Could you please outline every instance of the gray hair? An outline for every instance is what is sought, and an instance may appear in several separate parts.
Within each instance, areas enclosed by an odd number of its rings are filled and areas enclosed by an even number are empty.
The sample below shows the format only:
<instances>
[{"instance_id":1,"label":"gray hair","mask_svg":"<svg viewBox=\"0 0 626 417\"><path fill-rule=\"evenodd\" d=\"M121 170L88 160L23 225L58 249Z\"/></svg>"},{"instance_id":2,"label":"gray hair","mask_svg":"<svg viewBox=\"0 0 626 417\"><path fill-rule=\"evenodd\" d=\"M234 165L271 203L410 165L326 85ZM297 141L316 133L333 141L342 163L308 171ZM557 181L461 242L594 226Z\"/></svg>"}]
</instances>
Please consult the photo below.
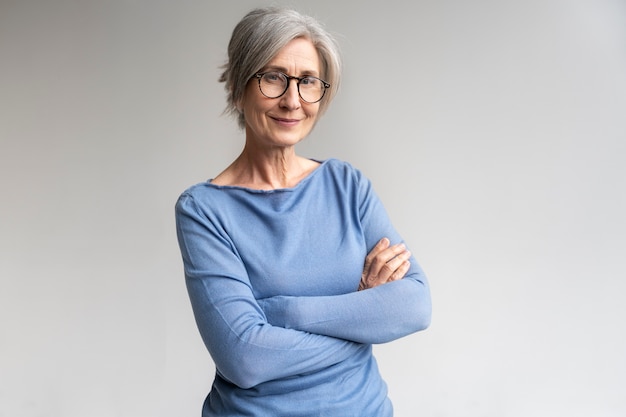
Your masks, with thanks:
<instances>
[{"instance_id":1,"label":"gray hair","mask_svg":"<svg viewBox=\"0 0 626 417\"><path fill-rule=\"evenodd\" d=\"M245 117L237 108L237 103L243 98L248 81L263 67L285 46L295 38L305 38L311 41L318 52L322 68L320 77L331 85L320 103L318 115L324 114L338 89L341 76L341 59L338 46L333 37L314 18L301 14L295 10L277 7L269 7L251 10L236 26L232 34L228 47L228 62L222 67L224 70L219 80L225 83L225 88L228 94L226 112L238 117L238 123L242 130L245 126Z\"/></svg>"}]
</instances>

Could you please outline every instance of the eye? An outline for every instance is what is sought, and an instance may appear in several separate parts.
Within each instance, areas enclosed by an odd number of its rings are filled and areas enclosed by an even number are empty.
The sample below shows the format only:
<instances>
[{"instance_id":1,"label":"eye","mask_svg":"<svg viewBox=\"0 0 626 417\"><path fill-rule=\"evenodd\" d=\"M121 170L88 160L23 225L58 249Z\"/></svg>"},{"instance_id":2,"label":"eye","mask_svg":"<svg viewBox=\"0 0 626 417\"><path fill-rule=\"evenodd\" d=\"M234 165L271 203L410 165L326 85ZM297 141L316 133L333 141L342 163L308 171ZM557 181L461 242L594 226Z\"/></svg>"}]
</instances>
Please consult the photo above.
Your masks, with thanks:
<instances>
[{"instance_id":1,"label":"eye","mask_svg":"<svg viewBox=\"0 0 626 417\"><path fill-rule=\"evenodd\" d=\"M309 87L316 87L319 83L321 81L314 77L304 77L300 82L301 85Z\"/></svg>"},{"instance_id":2,"label":"eye","mask_svg":"<svg viewBox=\"0 0 626 417\"><path fill-rule=\"evenodd\" d=\"M270 83L280 83L284 82L284 77L281 73L277 72L269 72L263 75L264 80Z\"/></svg>"}]
</instances>

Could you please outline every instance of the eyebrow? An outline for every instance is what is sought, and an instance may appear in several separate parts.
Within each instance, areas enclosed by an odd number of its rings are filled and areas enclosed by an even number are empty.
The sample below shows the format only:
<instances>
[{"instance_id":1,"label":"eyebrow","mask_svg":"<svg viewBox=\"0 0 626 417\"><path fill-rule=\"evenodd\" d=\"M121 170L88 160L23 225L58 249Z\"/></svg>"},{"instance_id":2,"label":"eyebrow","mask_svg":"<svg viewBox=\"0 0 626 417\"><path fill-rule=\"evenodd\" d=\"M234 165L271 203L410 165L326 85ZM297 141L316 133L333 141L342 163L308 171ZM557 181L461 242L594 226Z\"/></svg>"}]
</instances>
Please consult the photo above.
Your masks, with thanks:
<instances>
[{"instance_id":1,"label":"eyebrow","mask_svg":"<svg viewBox=\"0 0 626 417\"><path fill-rule=\"evenodd\" d=\"M259 72L274 71L278 71L284 73L288 75L288 70L284 67L274 65L270 65L270 66L263 67L261 71ZM317 71L313 70L305 70L300 73L300 76L310 76L319 77L319 73Z\"/></svg>"}]
</instances>

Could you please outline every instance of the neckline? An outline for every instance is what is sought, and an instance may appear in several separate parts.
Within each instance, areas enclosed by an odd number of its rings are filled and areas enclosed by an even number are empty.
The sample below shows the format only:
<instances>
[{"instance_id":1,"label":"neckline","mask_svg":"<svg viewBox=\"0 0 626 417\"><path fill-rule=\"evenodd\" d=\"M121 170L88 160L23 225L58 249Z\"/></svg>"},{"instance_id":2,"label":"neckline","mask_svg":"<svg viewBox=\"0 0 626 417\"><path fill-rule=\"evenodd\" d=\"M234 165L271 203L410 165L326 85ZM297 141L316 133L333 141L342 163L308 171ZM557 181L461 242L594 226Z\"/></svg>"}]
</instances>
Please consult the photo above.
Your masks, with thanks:
<instances>
[{"instance_id":1,"label":"neckline","mask_svg":"<svg viewBox=\"0 0 626 417\"><path fill-rule=\"evenodd\" d=\"M280 192L293 192L305 184L312 178L316 176L319 171L330 161L330 159L322 160L311 158L309 159L320 164L305 177L292 187L279 188L273 189L257 189L243 186L233 185L220 185L212 183L213 178L206 181L206 184L212 188L220 190L238 190L258 194L270 194Z\"/></svg>"}]
</instances>

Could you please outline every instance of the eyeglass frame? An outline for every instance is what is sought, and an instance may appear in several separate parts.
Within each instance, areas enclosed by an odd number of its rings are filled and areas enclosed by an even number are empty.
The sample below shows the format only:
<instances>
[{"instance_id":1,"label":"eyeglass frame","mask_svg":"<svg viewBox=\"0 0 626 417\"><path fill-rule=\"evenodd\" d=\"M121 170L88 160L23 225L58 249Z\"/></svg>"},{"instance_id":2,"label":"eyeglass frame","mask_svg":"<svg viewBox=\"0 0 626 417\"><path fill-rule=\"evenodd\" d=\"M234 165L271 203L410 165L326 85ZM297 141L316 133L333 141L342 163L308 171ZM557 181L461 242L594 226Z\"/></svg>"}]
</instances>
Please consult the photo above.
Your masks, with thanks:
<instances>
[{"instance_id":1,"label":"eyeglass frame","mask_svg":"<svg viewBox=\"0 0 626 417\"><path fill-rule=\"evenodd\" d=\"M300 77L291 76L280 71L273 70L273 71L260 72L253 75L257 78L260 92L266 97L272 99L279 98L283 96L288 90L291 83L289 82L292 80L297 80L297 88L298 94L301 100L306 103L310 104L314 104L320 102L325 95L327 89L332 85L317 77L312 76L308 76ZM283 75L287 80L287 82L284 91L276 97L271 97L264 93L261 87L261 82L264 75L269 73L277 73ZM318 100L311 102L304 99L300 91L300 82L308 78L313 78L317 80L321 81L323 88L321 97Z\"/></svg>"}]
</instances>

